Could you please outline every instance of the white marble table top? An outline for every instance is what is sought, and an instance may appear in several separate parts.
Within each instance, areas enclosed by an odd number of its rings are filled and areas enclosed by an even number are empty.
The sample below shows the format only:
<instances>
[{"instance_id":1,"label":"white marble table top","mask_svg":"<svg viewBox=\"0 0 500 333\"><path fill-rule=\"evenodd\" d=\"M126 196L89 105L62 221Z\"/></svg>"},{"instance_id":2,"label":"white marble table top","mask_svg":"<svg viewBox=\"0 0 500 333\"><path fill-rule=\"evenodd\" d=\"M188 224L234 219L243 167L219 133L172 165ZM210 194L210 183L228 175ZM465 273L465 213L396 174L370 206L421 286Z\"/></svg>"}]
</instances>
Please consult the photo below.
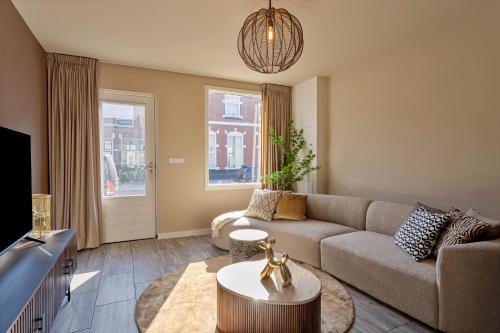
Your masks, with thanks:
<instances>
[{"instance_id":1,"label":"white marble table top","mask_svg":"<svg viewBox=\"0 0 500 333\"><path fill-rule=\"evenodd\" d=\"M292 276L292 285L282 289L280 280L279 271L276 269L269 279L260 280L260 272L264 267L267 261L265 259L255 261L246 261L226 266L220 269L217 274L217 280L221 287L230 292L236 295L259 302L290 305L307 303L317 298L321 291L321 281L311 272L290 261L286 263L291 272Z\"/></svg>"},{"instance_id":2,"label":"white marble table top","mask_svg":"<svg viewBox=\"0 0 500 333\"><path fill-rule=\"evenodd\" d=\"M268 237L268 233L264 231L255 229L239 229L241 230L236 230L231 232L229 235L230 238L233 239L240 241L258 241L266 239Z\"/></svg>"}]
</instances>

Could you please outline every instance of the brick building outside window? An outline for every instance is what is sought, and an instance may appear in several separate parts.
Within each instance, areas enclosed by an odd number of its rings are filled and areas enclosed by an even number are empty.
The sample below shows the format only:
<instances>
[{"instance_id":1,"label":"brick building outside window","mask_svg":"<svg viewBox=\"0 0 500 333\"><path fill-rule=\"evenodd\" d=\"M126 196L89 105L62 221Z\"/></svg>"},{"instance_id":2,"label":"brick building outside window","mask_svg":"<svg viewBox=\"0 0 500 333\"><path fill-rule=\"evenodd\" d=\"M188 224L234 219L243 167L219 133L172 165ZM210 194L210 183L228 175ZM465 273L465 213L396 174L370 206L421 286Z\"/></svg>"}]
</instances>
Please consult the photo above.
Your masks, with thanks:
<instances>
[{"instance_id":1,"label":"brick building outside window","mask_svg":"<svg viewBox=\"0 0 500 333\"><path fill-rule=\"evenodd\" d=\"M208 126L207 151L208 185L235 184L243 184L258 183L260 179L260 174L261 106L261 94L257 92L242 92L221 88L207 88L207 111Z\"/></svg>"}]
</instances>

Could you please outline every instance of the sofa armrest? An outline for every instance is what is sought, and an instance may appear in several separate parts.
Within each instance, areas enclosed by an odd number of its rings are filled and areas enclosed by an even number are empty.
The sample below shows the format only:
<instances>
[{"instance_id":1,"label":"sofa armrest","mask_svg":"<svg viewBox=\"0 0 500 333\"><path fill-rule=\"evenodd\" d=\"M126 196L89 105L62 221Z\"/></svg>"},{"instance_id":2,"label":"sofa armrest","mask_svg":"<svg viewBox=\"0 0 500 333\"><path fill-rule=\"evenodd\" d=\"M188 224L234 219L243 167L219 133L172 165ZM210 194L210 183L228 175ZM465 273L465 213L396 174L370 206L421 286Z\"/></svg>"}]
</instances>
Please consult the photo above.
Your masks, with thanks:
<instances>
[{"instance_id":1,"label":"sofa armrest","mask_svg":"<svg viewBox=\"0 0 500 333\"><path fill-rule=\"evenodd\" d=\"M500 332L500 239L495 240L449 246L442 248L439 253L437 263L437 275L439 306L439 329L446 332Z\"/></svg>"}]
</instances>

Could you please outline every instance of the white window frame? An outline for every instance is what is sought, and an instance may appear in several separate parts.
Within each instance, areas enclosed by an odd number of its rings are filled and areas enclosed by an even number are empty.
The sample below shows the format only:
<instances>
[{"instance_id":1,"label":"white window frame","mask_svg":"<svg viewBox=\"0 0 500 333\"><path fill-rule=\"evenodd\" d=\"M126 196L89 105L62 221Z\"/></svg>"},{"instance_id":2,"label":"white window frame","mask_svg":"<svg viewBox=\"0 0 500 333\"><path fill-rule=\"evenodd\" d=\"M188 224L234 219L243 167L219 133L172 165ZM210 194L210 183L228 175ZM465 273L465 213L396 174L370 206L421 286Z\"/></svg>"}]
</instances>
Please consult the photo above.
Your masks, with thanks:
<instances>
[{"instance_id":1,"label":"white window frame","mask_svg":"<svg viewBox=\"0 0 500 333\"><path fill-rule=\"evenodd\" d=\"M225 94L223 102L225 106L224 110L224 114L223 117L225 118L242 119L241 112L241 104L242 104L240 95ZM237 105L237 114L232 114L228 113L228 105ZM230 97L231 98L237 99L235 103L229 103L229 101Z\"/></svg>"},{"instance_id":2,"label":"white window frame","mask_svg":"<svg viewBox=\"0 0 500 333\"><path fill-rule=\"evenodd\" d=\"M226 169L232 170L241 168L242 165L244 165L244 153L245 155L244 148L245 148L244 141L244 133L242 132L232 131L227 133L226 138L226 165L230 164L227 161L229 157L227 151L229 144L229 137L237 137L241 138L241 165L238 167L231 168L227 167Z\"/></svg>"},{"instance_id":3,"label":"white window frame","mask_svg":"<svg viewBox=\"0 0 500 333\"><path fill-rule=\"evenodd\" d=\"M210 184L209 179L208 147L209 143L209 134L208 111L208 94L210 90L227 93L233 92L239 95L246 95L250 96L261 95L261 91L255 90L244 90L225 87L205 85L205 126L204 124L205 131L204 135L205 147L205 191L222 190L229 190L250 189L261 188L261 182L251 183L242 183L220 184Z\"/></svg>"},{"instance_id":4,"label":"white window frame","mask_svg":"<svg viewBox=\"0 0 500 333\"><path fill-rule=\"evenodd\" d=\"M210 158L209 156L208 159L208 163L209 169L219 169L217 165L217 149L219 146L217 143L217 132L215 131L209 130L209 137L208 141L209 145L208 150L208 155L210 156L210 136L214 135L214 146L213 144L214 151L213 153L214 157L214 161L215 163L213 167L210 164Z\"/></svg>"}]
</instances>

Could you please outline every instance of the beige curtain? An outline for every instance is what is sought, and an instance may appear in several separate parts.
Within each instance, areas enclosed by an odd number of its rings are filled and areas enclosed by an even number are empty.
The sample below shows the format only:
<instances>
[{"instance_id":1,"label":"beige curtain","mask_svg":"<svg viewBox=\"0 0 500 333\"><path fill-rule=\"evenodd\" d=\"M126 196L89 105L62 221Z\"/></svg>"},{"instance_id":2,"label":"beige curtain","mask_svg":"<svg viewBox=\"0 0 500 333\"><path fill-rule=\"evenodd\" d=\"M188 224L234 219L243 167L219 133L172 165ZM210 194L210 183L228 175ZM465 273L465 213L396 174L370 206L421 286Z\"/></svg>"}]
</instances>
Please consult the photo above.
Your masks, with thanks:
<instances>
[{"instance_id":1,"label":"beige curtain","mask_svg":"<svg viewBox=\"0 0 500 333\"><path fill-rule=\"evenodd\" d=\"M99 234L99 226L102 216L100 178L98 94L97 81L97 61L93 59L49 53L46 55L47 61L48 96L49 139L50 187L52 197L53 222L56 229L63 229L72 228L76 230L78 249L98 247L100 243Z\"/></svg>"},{"instance_id":2,"label":"beige curtain","mask_svg":"<svg viewBox=\"0 0 500 333\"><path fill-rule=\"evenodd\" d=\"M262 96L263 100L262 107L262 176L270 174L271 172L279 170L282 154L281 150L274 145L269 138L269 130L274 129L278 135L287 137L287 129L292 118L292 87L269 84L264 84L262 88ZM268 188L273 188L275 187L263 182L263 187Z\"/></svg>"}]
</instances>

